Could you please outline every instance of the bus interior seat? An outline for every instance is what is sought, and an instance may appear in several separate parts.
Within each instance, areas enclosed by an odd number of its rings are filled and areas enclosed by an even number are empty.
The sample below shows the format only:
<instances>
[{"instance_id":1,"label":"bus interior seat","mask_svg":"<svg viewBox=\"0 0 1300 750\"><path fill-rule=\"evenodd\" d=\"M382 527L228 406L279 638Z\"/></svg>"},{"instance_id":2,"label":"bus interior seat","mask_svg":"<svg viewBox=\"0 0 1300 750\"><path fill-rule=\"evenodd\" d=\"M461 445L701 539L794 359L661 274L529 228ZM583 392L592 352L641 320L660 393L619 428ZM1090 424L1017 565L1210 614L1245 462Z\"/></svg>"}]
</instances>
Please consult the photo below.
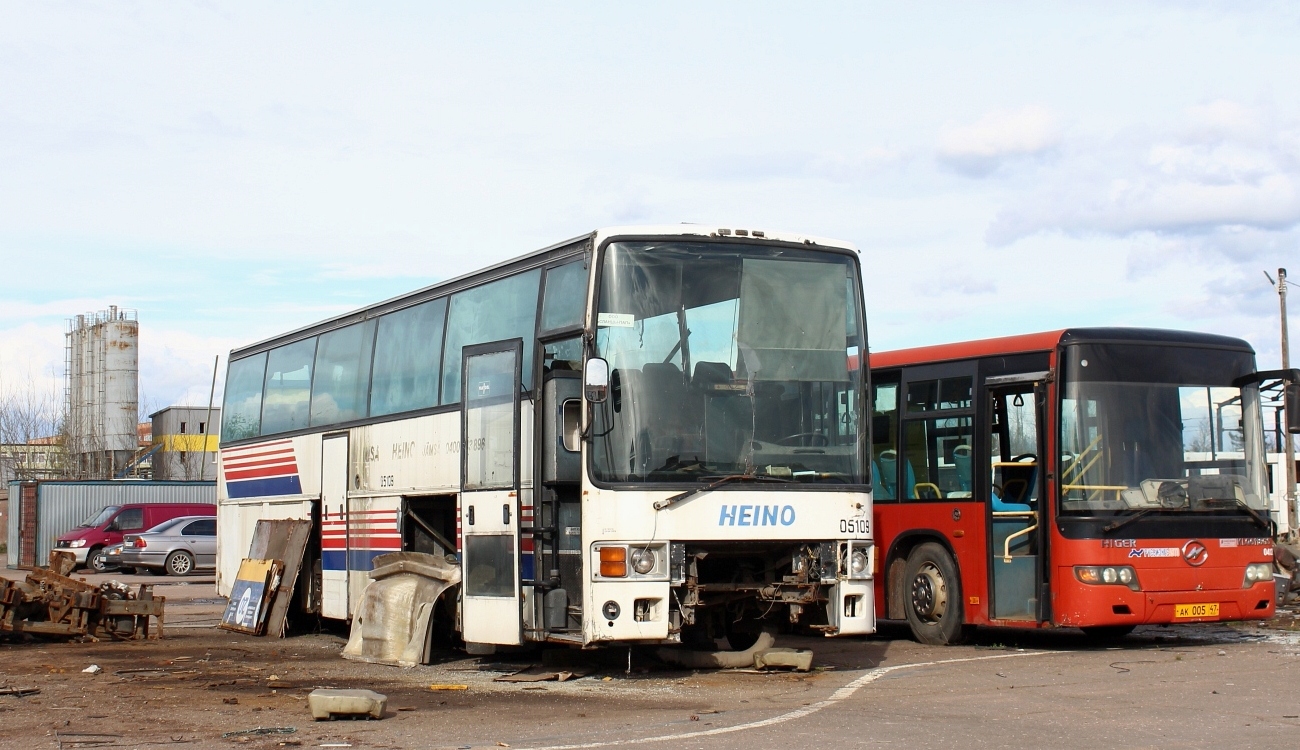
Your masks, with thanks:
<instances>
[{"instance_id":1,"label":"bus interior seat","mask_svg":"<svg viewBox=\"0 0 1300 750\"><path fill-rule=\"evenodd\" d=\"M642 370L644 384L643 397L646 401L641 407L646 410L646 424L653 426L652 438L653 450L660 455L670 455L678 452L679 437L683 426L682 421L687 394L687 389L680 369L674 363L647 363Z\"/></svg>"},{"instance_id":2,"label":"bus interior seat","mask_svg":"<svg viewBox=\"0 0 1300 750\"><path fill-rule=\"evenodd\" d=\"M1037 476L1037 463L1004 463L998 466L1002 481L1001 493L995 489L992 493L992 510L999 512L1027 512L1031 510Z\"/></svg>"},{"instance_id":3,"label":"bus interior seat","mask_svg":"<svg viewBox=\"0 0 1300 750\"><path fill-rule=\"evenodd\" d=\"M959 492L964 493L964 497L970 497L972 480L971 465L972 446L965 444L954 446L952 456Z\"/></svg>"},{"instance_id":4,"label":"bus interior seat","mask_svg":"<svg viewBox=\"0 0 1300 750\"><path fill-rule=\"evenodd\" d=\"M897 451L891 448L883 451L878 455L878 460L881 471L881 483L890 491L890 497L898 498L897 485L897 466L898 462ZM915 490L916 484L914 471L910 461L904 461L904 480L907 491L906 497L915 499Z\"/></svg>"},{"instance_id":5,"label":"bus interior seat","mask_svg":"<svg viewBox=\"0 0 1300 750\"><path fill-rule=\"evenodd\" d=\"M724 362L715 362L703 361L695 364L692 385L698 388L705 388L715 385L731 384L732 379L732 372L730 366Z\"/></svg>"}]
</instances>

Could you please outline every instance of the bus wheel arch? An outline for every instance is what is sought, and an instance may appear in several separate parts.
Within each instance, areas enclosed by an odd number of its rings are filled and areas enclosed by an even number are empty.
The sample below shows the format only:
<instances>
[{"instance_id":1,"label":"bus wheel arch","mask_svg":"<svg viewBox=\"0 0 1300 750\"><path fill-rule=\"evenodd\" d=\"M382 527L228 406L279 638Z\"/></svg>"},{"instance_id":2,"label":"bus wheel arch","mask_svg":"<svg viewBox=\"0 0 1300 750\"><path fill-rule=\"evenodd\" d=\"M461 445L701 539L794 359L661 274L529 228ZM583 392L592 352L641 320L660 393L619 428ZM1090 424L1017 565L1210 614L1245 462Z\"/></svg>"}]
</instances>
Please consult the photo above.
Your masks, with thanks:
<instances>
[{"instance_id":1,"label":"bus wheel arch","mask_svg":"<svg viewBox=\"0 0 1300 750\"><path fill-rule=\"evenodd\" d=\"M942 546L955 561L956 557L951 546L942 533L931 529L915 529L897 537L892 543L886 557L886 561L882 571L884 575L885 592L884 601L886 618L896 620L906 620L906 593L905 570L908 559L912 552L922 544L933 543Z\"/></svg>"}]
</instances>

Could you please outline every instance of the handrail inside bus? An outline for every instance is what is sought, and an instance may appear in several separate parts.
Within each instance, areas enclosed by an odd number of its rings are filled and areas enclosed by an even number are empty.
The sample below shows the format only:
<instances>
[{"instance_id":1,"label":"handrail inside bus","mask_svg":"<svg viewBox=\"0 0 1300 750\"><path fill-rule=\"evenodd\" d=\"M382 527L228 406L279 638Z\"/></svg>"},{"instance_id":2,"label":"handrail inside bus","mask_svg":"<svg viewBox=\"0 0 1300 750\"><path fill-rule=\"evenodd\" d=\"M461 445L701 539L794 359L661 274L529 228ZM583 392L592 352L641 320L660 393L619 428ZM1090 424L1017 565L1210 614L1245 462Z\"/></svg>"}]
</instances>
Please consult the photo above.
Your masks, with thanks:
<instances>
[{"instance_id":1,"label":"handrail inside bus","mask_svg":"<svg viewBox=\"0 0 1300 750\"><path fill-rule=\"evenodd\" d=\"M1008 535L1004 541L1004 552L1002 558L1003 563L1011 563L1013 559L1010 549L1012 541L1019 537L1028 535L1038 528L1038 515L1037 511L993 511L994 517L1023 517L1031 519L1033 522L1025 528L1012 534Z\"/></svg>"}]
</instances>

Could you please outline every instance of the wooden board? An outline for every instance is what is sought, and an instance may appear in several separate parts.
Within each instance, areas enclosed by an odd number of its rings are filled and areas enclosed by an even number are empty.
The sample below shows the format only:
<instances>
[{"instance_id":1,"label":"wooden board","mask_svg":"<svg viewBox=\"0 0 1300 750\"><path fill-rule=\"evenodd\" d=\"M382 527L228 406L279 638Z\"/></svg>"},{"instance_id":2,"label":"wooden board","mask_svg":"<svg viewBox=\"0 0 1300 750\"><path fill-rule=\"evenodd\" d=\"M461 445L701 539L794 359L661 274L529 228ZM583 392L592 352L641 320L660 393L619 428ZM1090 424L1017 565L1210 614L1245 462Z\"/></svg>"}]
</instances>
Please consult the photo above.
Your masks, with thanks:
<instances>
[{"instance_id":1,"label":"wooden board","mask_svg":"<svg viewBox=\"0 0 1300 750\"><path fill-rule=\"evenodd\" d=\"M278 637L284 636L288 611L291 604L311 531L311 522L307 520L280 519L276 520L258 520L248 554L248 559L277 560L284 564L280 585L273 595L266 621L266 633Z\"/></svg>"},{"instance_id":2,"label":"wooden board","mask_svg":"<svg viewBox=\"0 0 1300 750\"><path fill-rule=\"evenodd\" d=\"M232 589L228 606L218 627L223 629L258 635L264 632L263 627L276 580L282 567L278 560L243 559Z\"/></svg>"}]
</instances>

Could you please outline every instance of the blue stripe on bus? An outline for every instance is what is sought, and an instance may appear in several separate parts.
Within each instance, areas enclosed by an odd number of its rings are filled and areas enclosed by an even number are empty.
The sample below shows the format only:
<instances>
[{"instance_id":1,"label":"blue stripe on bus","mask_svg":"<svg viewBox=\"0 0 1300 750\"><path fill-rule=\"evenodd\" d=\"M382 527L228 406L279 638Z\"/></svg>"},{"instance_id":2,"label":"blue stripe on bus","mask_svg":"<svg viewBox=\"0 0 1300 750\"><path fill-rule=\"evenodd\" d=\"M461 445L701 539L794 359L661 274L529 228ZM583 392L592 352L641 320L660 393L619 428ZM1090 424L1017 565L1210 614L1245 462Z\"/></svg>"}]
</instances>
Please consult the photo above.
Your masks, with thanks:
<instances>
[{"instance_id":1,"label":"blue stripe on bus","mask_svg":"<svg viewBox=\"0 0 1300 750\"><path fill-rule=\"evenodd\" d=\"M346 559L346 552L343 550L323 550L321 554L322 569L326 570L343 571Z\"/></svg>"},{"instance_id":2,"label":"blue stripe on bus","mask_svg":"<svg viewBox=\"0 0 1300 750\"><path fill-rule=\"evenodd\" d=\"M297 474L285 476L237 481L226 481L228 498L247 498L280 495L302 494L300 480Z\"/></svg>"},{"instance_id":3,"label":"blue stripe on bus","mask_svg":"<svg viewBox=\"0 0 1300 750\"><path fill-rule=\"evenodd\" d=\"M396 549L351 549L347 551L347 561L349 570L362 571L369 571L373 569L372 561L377 556L394 552L401 551Z\"/></svg>"}]
</instances>

